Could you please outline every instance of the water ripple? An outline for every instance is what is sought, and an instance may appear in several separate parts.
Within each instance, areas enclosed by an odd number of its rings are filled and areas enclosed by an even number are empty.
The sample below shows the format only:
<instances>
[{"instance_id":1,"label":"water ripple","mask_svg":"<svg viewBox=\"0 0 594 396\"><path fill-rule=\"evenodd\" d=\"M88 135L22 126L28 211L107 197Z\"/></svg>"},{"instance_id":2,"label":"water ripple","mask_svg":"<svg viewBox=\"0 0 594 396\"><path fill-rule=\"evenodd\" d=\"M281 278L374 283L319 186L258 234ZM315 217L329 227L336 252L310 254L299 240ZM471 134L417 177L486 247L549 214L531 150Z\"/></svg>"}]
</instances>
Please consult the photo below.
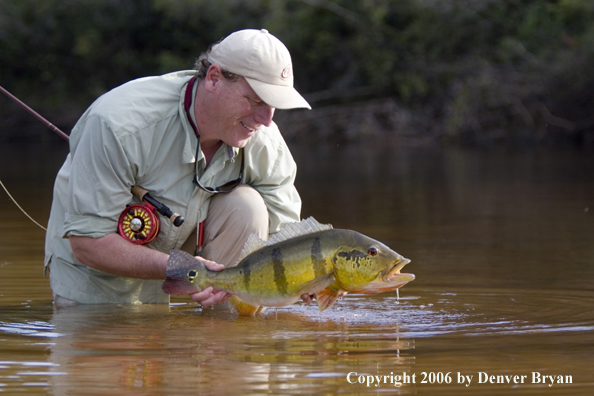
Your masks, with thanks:
<instances>
[{"instance_id":1,"label":"water ripple","mask_svg":"<svg viewBox=\"0 0 594 396\"><path fill-rule=\"evenodd\" d=\"M34 337L42 337L53 338L63 336L62 334L59 334L53 331L54 327L50 324L46 322L37 321L33 322L18 323L14 323L4 322L0 321L0 332L15 334Z\"/></svg>"},{"instance_id":2,"label":"water ripple","mask_svg":"<svg viewBox=\"0 0 594 396\"><path fill-rule=\"evenodd\" d=\"M491 289L482 291L468 290L459 290L455 292L424 291L413 293L399 299L393 296L373 296L349 295L325 312L319 313L315 306L297 305L267 312L267 319L289 312L301 314L305 320L316 322L331 321L361 328L365 327L374 329L372 333L380 333L387 330L391 332L396 328L404 338L429 337L454 333L472 336L525 334L536 333L585 332L594 330L594 314L591 309L594 302L594 294L587 291L517 290L498 290Z\"/></svg>"}]
</instances>

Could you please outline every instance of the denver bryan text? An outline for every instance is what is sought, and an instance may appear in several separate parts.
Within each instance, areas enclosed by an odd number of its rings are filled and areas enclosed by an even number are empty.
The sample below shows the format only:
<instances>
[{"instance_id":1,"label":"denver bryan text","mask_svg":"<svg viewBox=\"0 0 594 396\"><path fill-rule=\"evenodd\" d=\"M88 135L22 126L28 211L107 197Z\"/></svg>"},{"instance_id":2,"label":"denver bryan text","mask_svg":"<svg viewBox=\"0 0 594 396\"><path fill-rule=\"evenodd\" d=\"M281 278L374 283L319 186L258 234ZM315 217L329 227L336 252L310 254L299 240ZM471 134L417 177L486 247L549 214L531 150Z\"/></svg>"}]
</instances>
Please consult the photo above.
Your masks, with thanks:
<instances>
[{"instance_id":1,"label":"denver bryan text","mask_svg":"<svg viewBox=\"0 0 594 396\"><path fill-rule=\"evenodd\" d=\"M550 388L555 384L569 384L573 383L573 379L571 375L544 375L539 372L531 372L531 375L515 375L511 374L501 375L491 375L485 372L478 372L477 384L524 384L528 383L533 384L547 384ZM471 375L463 375L458 372L458 384L464 384L468 386L471 384L473 376Z\"/></svg>"}]
</instances>

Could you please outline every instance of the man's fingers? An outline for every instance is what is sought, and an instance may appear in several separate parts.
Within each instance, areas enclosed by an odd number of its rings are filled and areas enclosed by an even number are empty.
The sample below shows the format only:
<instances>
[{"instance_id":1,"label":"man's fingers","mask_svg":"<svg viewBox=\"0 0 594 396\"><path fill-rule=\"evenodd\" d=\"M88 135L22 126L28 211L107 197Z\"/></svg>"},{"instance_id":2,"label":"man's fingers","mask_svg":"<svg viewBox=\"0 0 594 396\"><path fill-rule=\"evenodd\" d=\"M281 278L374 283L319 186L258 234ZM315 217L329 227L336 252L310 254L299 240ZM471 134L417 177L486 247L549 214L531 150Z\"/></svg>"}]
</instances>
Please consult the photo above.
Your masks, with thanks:
<instances>
[{"instance_id":1,"label":"man's fingers","mask_svg":"<svg viewBox=\"0 0 594 396\"><path fill-rule=\"evenodd\" d=\"M307 304L311 304L315 299L315 295L311 295L306 293L306 294L301 295L301 299ZM343 291L341 291L338 296L340 298L346 295L349 292Z\"/></svg>"},{"instance_id":2,"label":"man's fingers","mask_svg":"<svg viewBox=\"0 0 594 396\"><path fill-rule=\"evenodd\" d=\"M200 302L202 306L206 307L208 306L215 305L221 303L226 302L230 296L231 295L223 291L218 291L220 292L213 293L211 296L204 300Z\"/></svg>"},{"instance_id":3,"label":"man's fingers","mask_svg":"<svg viewBox=\"0 0 594 396\"><path fill-rule=\"evenodd\" d=\"M314 296L306 293L306 294L301 295L301 299L307 304L311 304L313 302L314 298Z\"/></svg>"},{"instance_id":4,"label":"man's fingers","mask_svg":"<svg viewBox=\"0 0 594 396\"><path fill-rule=\"evenodd\" d=\"M222 264L217 263L213 261L205 259L199 256L195 256L198 260L202 262L209 270L214 271L219 271L225 268L226 267Z\"/></svg>"},{"instance_id":5,"label":"man's fingers","mask_svg":"<svg viewBox=\"0 0 594 396\"><path fill-rule=\"evenodd\" d=\"M202 291L190 294L190 298L194 301L199 303L205 307L212 305L218 304L227 301L230 296L230 294L224 291L217 291L215 292L213 287L210 286Z\"/></svg>"},{"instance_id":6,"label":"man's fingers","mask_svg":"<svg viewBox=\"0 0 594 396\"><path fill-rule=\"evenodd\" d=\"M190 294L191 299L196 302L201 302L205 300L211 296L213 291L213 287L210 286L205 289L201 291L194 293Z\"/></svg>"}]
</instances>

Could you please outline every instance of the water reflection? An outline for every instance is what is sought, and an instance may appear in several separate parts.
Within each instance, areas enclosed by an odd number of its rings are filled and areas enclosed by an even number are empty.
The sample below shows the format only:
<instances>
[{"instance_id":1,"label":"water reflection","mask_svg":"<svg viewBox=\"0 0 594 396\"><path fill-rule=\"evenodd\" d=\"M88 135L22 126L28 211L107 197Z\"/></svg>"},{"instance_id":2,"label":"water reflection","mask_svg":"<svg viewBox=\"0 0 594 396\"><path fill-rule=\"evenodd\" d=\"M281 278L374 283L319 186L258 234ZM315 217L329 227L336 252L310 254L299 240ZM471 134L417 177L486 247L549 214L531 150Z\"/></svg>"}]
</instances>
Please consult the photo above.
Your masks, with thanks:
<instances>
[{"instance_id":1,"label":"water reflection","mask_svg":"<svg viewBox=\"0 0 594 396\"><path fill-rule=\"evenodd\" d=\"M6 343L29 349L33 357L36 349L44 351L47 361L2 361L0 367L15 374L1 377L10 387L10 380L20 380L20 387L47 386L56 394L69 394L73 391L92 387L94 394L164 392L178 394L239 394L280 393L365 392L367 385L349 383L347 376L352 373L350 380L376 375L385 376L387 382L394 375L444 372L454 367L460 372L495 371L522 373L550 367L575 376L582 372L576 364L575 347L583 349L583 361L591 361L591 346L594 317L590 310L594 297L587 293L562 293L556 299L545 291L469 290L449 293L425 290L398 299L394 296L348 296L324 313L319 313L315 307L298 305L270 311L256 318L243 318L222 309L201 309L191 304L180 303L170 306L83 306L55 309L47 314L48 322L38 319L17 323L19 309L12 310L13 320L0 322L0 333ZM420 384L404 384L398 388L400 393L417 393ZM535 307L544 303L548 308L543 316ZM393 383L383 383L382 388L396 388Z\"/></svg>"},{"instance_id":2,"label":"water reflection","mask_svg":"<svg viewBox=\"0 0 594 396\"><path fill-rule=\"evenodd\" d=\"M348 295L323 314L314 306L299 305L268 311L258 318L243 318L223 309L201 309L181 298L169 306L96 306L53 309L47 278L42 278L43 232L35 228L4 196L0 203L0 392L30 394L308 394L459 394L465 391L475 394L590 394L594 388L594 320L592 287L594 254L594 156L577 152L551 151L507 152L361 147L294 147L299 168L298 185L304 200L303 214L342 228L352 228L383 241L413 261L406 268L418 278L401 289L399 300L394 292L375 296ZM20 203L38 220L47 219L52 179L63 157L52 164L51 156L32 155L33 147L0 146L0 154L10 162L0 175ZM477 383L479 372L491 375L572 375L573 385ZM394 377L401 374L415 375L416 382L395 386ZM456 373L474 376L472 385L458 384ZM388 382L367 386L368 376L379 376ZM30 160L19 175L23 151ZM421 383L424 373L433 375L433 382ZM448 372L452 376L449 384L443 380Z\"/></svg>"},{"instance_id":3,"label":"water reflection","mask_svg":"<svg viewBox=\"0 0 594 396\"><path fill-rule=\"evenodd\" d=\"M176 394L245 394L283 391L293 389L310 389L314 393L344 384L345 372L370 369L367 363L372 362L376 370L391 370L410 371L414 358L405 352L411 348L411 341L401 341L397 329L385 326L368 334L354 335L348 321L309 321L306 313L284 309L259 318L231 318L228 313L210 309L202 311L195 307L183 304L172 307L170 311L167 307L78 307L55 310L51 320L53 331L61 335L50 348L51 371L60 372L67 371L69 376L51 376L51 387L59 394L93 384L95 394L106 394L119 389L135 390L165 389Z\"/></svg>"}]
</instances>

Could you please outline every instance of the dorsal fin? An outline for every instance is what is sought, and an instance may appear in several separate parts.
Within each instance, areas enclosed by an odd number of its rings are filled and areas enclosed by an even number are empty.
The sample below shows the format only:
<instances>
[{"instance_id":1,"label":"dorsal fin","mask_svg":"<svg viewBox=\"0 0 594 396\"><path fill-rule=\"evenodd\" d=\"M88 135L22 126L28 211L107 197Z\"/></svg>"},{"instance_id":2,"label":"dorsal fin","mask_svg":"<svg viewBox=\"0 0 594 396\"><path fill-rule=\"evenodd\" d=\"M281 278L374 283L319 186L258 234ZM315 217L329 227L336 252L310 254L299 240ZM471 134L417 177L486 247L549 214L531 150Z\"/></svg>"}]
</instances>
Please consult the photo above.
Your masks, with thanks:
<instances>
[{"instance_id":1,"label":"dorsal fin","mask_svg":"<svg viewBox=\"0 0 594 396\"><path fill-rule=\"evenodd\" d=\"M333 228L331 224L321 224L312 217L310 217L300 222L296 222L283 225L279 231L271 235L265 245L270 245L300 236L315 233L320 231L329 230Z\"/></svg>"},{"instance_id":2,"label":"dorsal fin","mask_svg":"<svg viewBox=\"0 0 594 396\"><path fill-rule=\"evenodd\" d=\"M258 235L254 234L250 234L245 244L239 257L238 262L242 260L250 254L266 246L266 241L262 240Z\"/></svg>"},{"instance_id":3,"label":"dorsal fin","mask_svg":"<svg viewBox=\"0 0 594 396\"><path fill-rule=\"evenodd\" d=\"M241 260L250 254L266 246L268 246L290 239L303 235L311 234L316 232L333 229L332 224L321 224L312 217L310 217L300 222L296 222L283 225L279 231L271 235L267 241L262 240L261 238L254 234L250 235L247 240L240 255L239 262Z\"/></svg>"}]
</instances>

